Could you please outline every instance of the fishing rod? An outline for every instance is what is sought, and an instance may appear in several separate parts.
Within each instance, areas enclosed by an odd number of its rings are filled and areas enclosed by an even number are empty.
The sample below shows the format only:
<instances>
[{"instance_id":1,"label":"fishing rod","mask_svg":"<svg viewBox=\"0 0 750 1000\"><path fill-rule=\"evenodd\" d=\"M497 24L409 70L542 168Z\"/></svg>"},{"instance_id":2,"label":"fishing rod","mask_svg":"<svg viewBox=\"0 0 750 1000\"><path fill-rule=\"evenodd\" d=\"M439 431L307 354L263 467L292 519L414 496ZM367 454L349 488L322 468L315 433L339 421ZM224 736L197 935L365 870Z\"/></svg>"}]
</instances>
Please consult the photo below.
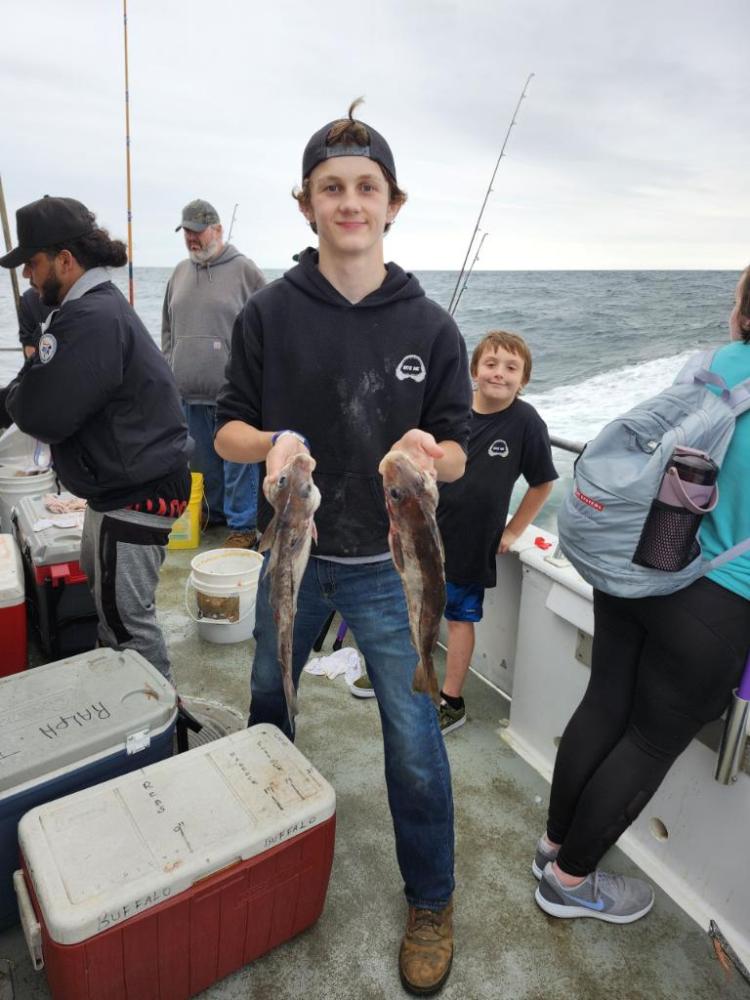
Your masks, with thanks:
<instances>
[{"instance_id":1,"label":"fishing rod","mask_svg":"<svg viewBox=\"0 0 750 1000\"><path fill-rule=\"evenodd\" d=\"M125 117L126 139L126 171L127 205L128 260L129 300L131 306L134 305L133 249L132 230L132 204L130 138L129 89L128 50L128 31L127 0L123 0L124 53L125 87Z\"/></svg>"},{"instance_id":2,"label":"fishing rod","mask_svg":"<svg viewBox=\"0 0 750 1000\"><path fill-rule=\"evenodd\" d=\"M476 263L479 259L483 244L486 238L489 234L484 232L480 241L475 255L465 277L463 284L455 301L453 308L452 315L456 312L462 296L466 290L469 282L469 279Z\"/></svg>"},{"instance_id":3,"label":"fishing rod","mask_svg":"<svg viewBox=\"0 0 750 1000\"><path fill-rule=\"evenodd\" d=\"M448 312L453 316L458 305L459 291L469 257L476 238L487 203L501 160L505 154L505 150L512 128L516 123L516 119L521 103L526 95L526 91L532 78L535 74L531 72L527 78L507 129L498 158L496 163L466 252L459 275L448 306Z\"/></svg>"},{"instance_id":4,"label":"fishing rod","mask_svg":"<svg viewBox=\"0 0 750 1000\"><path fill-rule=\"evenodd\" d=\"M227 243L231 242L231 237L237 212L238 204L239 203L235 203L232 215L229 231L226 241Z\"/></svg>"},{"instance_id":5,"label":"fishing rod","mask_svg":"<svg viewBox=\"0 0 750 1000\"><path fill-rule=\"evenodd\" d=\"M2 178L0 174L0 215L2 218L2 225L6 249L6 252L10 252L12 248L10 230L6 204L2 182ZM16 311L19 322L20 324L20 295L18 281L15 268L10 268L10 275Z\"/></svg>"}]
</instances>

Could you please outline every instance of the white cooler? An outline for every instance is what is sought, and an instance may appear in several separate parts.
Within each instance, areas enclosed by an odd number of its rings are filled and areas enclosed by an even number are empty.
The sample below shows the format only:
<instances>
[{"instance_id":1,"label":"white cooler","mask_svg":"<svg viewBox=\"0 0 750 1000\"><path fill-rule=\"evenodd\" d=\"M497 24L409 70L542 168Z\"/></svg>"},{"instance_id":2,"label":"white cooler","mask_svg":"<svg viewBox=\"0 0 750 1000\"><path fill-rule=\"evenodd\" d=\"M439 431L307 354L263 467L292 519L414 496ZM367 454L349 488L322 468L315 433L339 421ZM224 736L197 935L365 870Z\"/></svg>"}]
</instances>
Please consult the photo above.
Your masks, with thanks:
<instances>
[{"instance_id":1,"label":"white cooler","mask_svg":"<svg viewBox=\"0 0 750 1000\"><path fill-rule=\"evenodd\" d=\"M335 831L334 790L275 726L259 725L27 812L18 827L24 869L14 875L28 944L37 968L45 967L52 997L64 1000L185 1000L310 926L322 912L331 869Z\"/></svg>"}]
</instances>

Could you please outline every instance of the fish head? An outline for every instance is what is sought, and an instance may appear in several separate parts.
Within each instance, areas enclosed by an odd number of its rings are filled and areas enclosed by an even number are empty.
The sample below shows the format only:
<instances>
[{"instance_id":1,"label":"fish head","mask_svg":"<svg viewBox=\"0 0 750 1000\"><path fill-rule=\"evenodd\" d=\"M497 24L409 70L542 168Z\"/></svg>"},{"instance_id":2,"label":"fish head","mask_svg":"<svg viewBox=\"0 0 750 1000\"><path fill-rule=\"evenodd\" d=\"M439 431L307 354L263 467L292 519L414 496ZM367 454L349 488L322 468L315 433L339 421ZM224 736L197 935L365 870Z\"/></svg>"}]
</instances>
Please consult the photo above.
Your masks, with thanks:
<instances>
[{"instance_id":1,"label":"fish head","mask_svg":"<svg viewBox=\"0 0 750 1000\"><path fill-rule=\"evenodd\" d=\"M400 520L409 516L411 511L427 508L434 510L437 504L438 492L435 480L431 473L422 469L403 451L396 450L388 453L383 459L380 465L387 508L392 519Z\"/></svg>"},{"instance_id":2,"label":"fish head","mask_svg":"<svg viewBox=\"0 0 750 1000\"><path fill-rule=\"evenodd\" d=\"M312 472L315 466L313 458L307 453L299 453L294 455L290 461L281 471L277 479L270 485L267 497L276 512L289 511L310 519L320 504L321 495L312 478Z\"/></svg>"}]
</instances>

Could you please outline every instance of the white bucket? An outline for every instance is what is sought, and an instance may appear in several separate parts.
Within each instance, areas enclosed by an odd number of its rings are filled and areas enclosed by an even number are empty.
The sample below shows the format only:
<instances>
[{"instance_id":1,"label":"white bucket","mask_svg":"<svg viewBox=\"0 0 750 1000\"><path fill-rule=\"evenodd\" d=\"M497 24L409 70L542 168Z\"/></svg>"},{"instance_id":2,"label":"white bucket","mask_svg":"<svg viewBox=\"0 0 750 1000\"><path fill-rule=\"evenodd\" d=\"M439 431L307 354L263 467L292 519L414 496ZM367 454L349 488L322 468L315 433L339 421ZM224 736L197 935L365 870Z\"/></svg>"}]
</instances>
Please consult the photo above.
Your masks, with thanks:
<instances>
[{"instance_id":1,"label":"white bucket","mask_svg":"<svg viewBox=\"0 0 750 1000\"><path fill-rule=\"evenodd\" d=\"M23 497L41 495L56 491L56 479L54 471L50 469L33 474L20 474L17 466L0 464L0 533L12 533L12 525L11 516L13 508L17 507Z\"/></svg>"},{"instance_id":2,"label":"white bucket","mask_svg":"<svg viewBox=\"0 0 750 1000\"><path fill-rule=\"evenodd\" d=\"M228 548L208 551L196 555L191 561L191 572L186 583L186 609L197 625L200 637L214 643L233 643L249 639L254 628L256 596L263 556L253 550Z\"/></svg>"},{"instance_id":3,"label":"white bucket","mask_svg":"<svg viewBox=\"0 0 750 1000\"><path fill-rule=\"evenodd\" d=\"M22 432L13 424L0 435L0 465L13 465L28 471L43 471L49 468L51 464L51 452L49 446Z\"/></svg>"}]
</instances>

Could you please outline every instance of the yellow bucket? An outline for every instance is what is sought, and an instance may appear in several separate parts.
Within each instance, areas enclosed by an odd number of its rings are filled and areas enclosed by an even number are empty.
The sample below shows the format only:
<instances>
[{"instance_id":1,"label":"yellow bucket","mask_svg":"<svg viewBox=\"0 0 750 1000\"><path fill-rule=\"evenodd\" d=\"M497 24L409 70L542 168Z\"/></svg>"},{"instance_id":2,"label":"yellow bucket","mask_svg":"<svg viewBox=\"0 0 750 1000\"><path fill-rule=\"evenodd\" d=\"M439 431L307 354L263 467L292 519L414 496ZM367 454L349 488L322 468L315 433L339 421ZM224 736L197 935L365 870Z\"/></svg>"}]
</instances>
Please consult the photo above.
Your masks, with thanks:
<instances>
[{"instance_id":1,"label":"yellow bucket","mask_svg":"<svg viewBox=\"0 0 750 1000\"><path fill-rule=\"evenodd\" d=\"M190 549L198 547L200 538L200 521L203 493L203 474L192 472L191 477L191 494L186 510L180 518L176 520L171 531L167 548L172 549Z\"/></svg>"}]
</instances>

